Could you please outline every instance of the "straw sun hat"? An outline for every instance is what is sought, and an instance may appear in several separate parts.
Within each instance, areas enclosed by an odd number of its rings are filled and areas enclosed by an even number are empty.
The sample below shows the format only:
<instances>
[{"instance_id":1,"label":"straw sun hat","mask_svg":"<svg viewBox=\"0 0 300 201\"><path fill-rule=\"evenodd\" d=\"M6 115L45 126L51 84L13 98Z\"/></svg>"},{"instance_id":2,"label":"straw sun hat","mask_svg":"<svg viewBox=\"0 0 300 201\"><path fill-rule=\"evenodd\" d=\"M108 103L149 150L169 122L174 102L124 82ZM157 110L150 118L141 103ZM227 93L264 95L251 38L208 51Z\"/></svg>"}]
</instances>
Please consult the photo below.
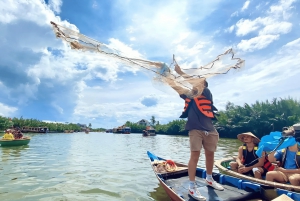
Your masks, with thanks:
<instances>
[{"instance_id":1,"label":"straw sun hat","mask_svg":"<svg viewBox=\"0 0 300 201\"><path fill-rule=\"evenodd\" d=\"M253 141L253 143L258 144L260 141L260 139L256 137L253 133L249 132L245 132L247 133L242 133L237 135L237 137L240 141L244 142L243 139L244 136L246 135L250 136L254 138Z\"/></svg>"}]
</instances>

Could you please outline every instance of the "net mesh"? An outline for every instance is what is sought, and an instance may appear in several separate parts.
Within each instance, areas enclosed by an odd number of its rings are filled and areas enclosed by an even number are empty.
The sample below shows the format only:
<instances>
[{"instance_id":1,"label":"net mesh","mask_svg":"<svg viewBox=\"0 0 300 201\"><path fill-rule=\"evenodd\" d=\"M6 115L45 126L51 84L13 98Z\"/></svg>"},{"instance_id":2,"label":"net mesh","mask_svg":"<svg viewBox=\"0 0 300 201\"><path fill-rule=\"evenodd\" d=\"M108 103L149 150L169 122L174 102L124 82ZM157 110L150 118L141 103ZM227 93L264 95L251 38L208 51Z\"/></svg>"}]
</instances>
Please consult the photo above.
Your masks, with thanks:
<instances>
[{"instance_id":1,"label":"net mesh","mask_svg":"<svg viewBox=\"0 0 300 201\"><path fill-rule=\"evenodd\" d=\"M151 72L154 73L153 81L170 86L171 87L180 94L184 94L188 97L192 98L201 95L204 88L205 80L210 77L221 74L225 74L233 69L237 70L244 66L244 60L234 57L234 53L232 49L230 49L219 55L214 60L203 66L196 68L191 68L185 69L180 67L177 63L173 54L173 61L169 66L165 63L146 60L142 58L131 58L122 52L106 44L97 41L79 33L79 32L59 25L53 22L51 22L56 37L61 39L69 44L71 48L75 50L96 52L125 65L134 67L138 67Z\"/></svg>"}]
</instances>

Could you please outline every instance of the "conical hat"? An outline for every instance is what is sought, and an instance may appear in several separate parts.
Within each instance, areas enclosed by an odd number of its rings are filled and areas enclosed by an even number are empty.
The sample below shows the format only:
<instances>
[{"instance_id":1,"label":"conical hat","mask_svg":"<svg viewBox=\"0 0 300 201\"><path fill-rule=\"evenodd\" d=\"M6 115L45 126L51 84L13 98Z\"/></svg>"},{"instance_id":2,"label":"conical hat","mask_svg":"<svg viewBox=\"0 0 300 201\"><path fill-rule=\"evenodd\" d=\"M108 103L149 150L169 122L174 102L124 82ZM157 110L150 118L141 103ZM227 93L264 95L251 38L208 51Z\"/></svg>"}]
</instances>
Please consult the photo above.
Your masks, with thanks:
<instances>
[{"instance_id":1,"label":"conical hat","mask_svg":"<svg viewBox=\"0 0 300 201\"><path fill-rule=\"evenodd\" d=\"M247 135L253 137L254 137L253 143L256 144L258 144L260 141L260 139L256 137L253 133L249 132L245 132L245 133L238 134L237 137L240 141L244 142L243 139L244 136Z\"/></svg>"}]
</instances>

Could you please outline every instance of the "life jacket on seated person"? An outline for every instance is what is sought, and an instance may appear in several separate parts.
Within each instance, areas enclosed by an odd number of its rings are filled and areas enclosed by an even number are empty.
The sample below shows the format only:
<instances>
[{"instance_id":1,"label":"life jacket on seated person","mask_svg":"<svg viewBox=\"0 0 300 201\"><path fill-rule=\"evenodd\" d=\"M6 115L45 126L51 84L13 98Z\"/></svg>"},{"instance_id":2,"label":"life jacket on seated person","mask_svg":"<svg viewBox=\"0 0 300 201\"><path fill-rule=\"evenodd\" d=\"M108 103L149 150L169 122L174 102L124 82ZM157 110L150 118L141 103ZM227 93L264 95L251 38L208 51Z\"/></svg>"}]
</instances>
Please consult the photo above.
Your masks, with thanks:
<instances>
[{"instance_id":1,"label":"life jacket on seated person","mask_svg":"<svg viewBox=\"0 0 300 201\"><path fill-rule=\"evenodd\" d=\"M215 117L213 110L213 107L212 102L203 95L199 95L201 96L194 97L193 99L187 98L185 98L185 103L184 110L179 118L187 118L188 116L188 110L189 110L191 106L191 102L194 101L195 101L196 104L199 111L207 117L210 118L214 119Z\"/></svg>"},{"instance_id":2,"label":"life jacket on seated person","mask_svg":"<svg viewBox=\"0 0 300 201\"><path fill-rule=\"evenodd\" d=\"M263 168L268 171L273 171L275 169L275 165L274 165L269 161L268 156L265 156Z\"/></svg>"},{"instance_id":3,"label":"life jacket on seated person","mask_svg":"<svg viewBox=\"0 0 300 201\"><path fill-rule=\"evenodd\" d=\"M241 161L241 163L245 165L244 163L245 163L247 156L248 151L247 146L246 144L243 144L243 157ZM255 152L258 148L257 146L254 146L253 150L250 152L253 156L249 156L253 158L254 158L254 160L258 158L258 157ZM248 163L247 165L249 165Z\"/></svg>"},{"instance_id":4,"label":"life jacket on seated person","mask_svg":"<svg viewBox=\"0 0 300 201\"><path fill-rule=\"evenodd\" d=\"M298 145L298 150L295 156L295 160L298 170L300 167L300 148ZM283 149L282 150L283 154L282 159L280 163L280 167L284 167L284 166L286 159L286 150L287 148Z\"/></svg>"},{"instance_id":5,"label":"life jacket on seated person","mask_svg":"<svg viewBox=\"0 0 300 201\"><path fill-rule=\"evenodd\" d=\"M264 160L264 163L263 168L267 171L271 171L275 169L275 166L268 160L268 156L266 156ZM257 163L259 158L256 154L255 152L258 150L258 146L254 146L254 147L251 153L252 153L255 159L253 160L255 161L253 161L248 164L245 165L250 166L252 165L252 162L257 161L256 163ZM243 146L243 158L241 162L242 162L243 165L245 161L247 156L247 147L245 143ZM255 164L254 162L253 166Z\"/></svg>"}]
</instances>

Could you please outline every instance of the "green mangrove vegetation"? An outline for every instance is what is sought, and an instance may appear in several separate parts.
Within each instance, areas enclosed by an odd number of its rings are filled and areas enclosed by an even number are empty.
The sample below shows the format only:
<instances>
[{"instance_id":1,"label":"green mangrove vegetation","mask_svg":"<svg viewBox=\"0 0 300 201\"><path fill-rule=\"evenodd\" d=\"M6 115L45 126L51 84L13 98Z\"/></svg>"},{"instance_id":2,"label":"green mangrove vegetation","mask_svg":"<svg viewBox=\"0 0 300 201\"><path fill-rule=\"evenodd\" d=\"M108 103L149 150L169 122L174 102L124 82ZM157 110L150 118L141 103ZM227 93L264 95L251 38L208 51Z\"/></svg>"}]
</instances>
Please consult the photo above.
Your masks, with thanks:
<instances>
[{"instance_id":1,"label":"green mangrove vegetation","mask_svg":"<svg viewBox=\"0 0 300 201\"><path fill-rule=\"evenodd\" d=\"M34 127L46 127L48 128L50 132L63 132L67 130L79 131L83 131L81 130L84 129L77 124L71 123L65 122L67 123L51 122L52 123L42 121L35 119L24 119L23 117L17 118L15 117L11 119L7 117L4 117L0 116L0 131L2 131L13 126L13 127L17 127L22 128L23 126ZM90 131L95 131L100 132L105 130L104 128L92 129L91 127L91 123L89 123L88 127Z\"/></svg>"},{"instance_id":2,"label":"green mangrove vegetation","mask_svg":"<svg viewBox=\"0 0 300 201\"><path fill-rule=\"evenodd\" d=\"M218 112L217 121L214 121L214 124L219 133L221 138L236 138L237 134L244 132L251 132L259 137L268 134L272 131L281 131L283 127L291 126L296 123L300 122L300 102L292 98L280 99L275 98L271 101L260 102L258 101L250 105L246 103L242 106L235 105L229 101L224 110ZM162 134L172 134L187 135L185 128L186 120L182 119L174 120L164 125L160 125L153 116L150 121L152 125L156 130L157 133ZM133 133L140 133L146 128L144 127L128 121L125 125L130 126Z\"/></svg>"},{"instance_id":3,"label":"green mangrove vegetation","mask_svg":"<svg viewBox=\"0 0 300 201\"><path fill-rule=\"evenodd\" d=\"M221 138L236 138L237 134L244 132L251 132L259 137L268 134L272 131L281 131L283 127L291 126L296 123L300 123L300 102L292 98L280 99L275 98L271 101L257 102L250 105L246 103L242 106L235 105L229 101L224 110L219 111L217 118L219 120L214 121L214 124L219 133ZM57 123L55 122L49 123L34 119L14 118L10 120L10 118L0 116L0 132L12 126L22 128L23 126L36 127L48 127L50 132L63 132L66 130L82 131L82 128L78 124L68 123ZM149 121L152 127L154 127L157 134L175 135L187 135L187 131L185 129L186 119L176 119L166 124L160 124L153 115ZM125 125L130 127L132 133L141 133L145 129L145 125L139 125L128 120ZM92 131L101 132L107 130L104 128L92 129L91 123L89 123L88 128Z\"/></svg>"}]
</instances>

